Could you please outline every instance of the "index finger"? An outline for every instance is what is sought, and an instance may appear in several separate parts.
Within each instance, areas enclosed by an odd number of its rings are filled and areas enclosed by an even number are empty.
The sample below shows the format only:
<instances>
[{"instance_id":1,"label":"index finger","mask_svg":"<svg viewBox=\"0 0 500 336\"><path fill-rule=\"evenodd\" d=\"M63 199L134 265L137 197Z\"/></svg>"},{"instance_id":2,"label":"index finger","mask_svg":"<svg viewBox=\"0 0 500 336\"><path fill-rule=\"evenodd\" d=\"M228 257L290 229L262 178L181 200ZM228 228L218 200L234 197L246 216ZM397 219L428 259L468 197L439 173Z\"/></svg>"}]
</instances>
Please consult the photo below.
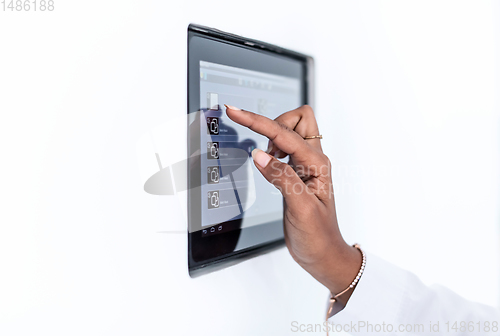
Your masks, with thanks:
<instances>
[{"instance_id":1,"label":"index finger","mask_svg":"<svg viewBox=\"0 0 500 336\"><path fill-rule=\"evenodd\" d=\"M299 159L299 160L304 159L312 153L312 147L297 133L278 121L272 120L264 116L227 105L226 105L226 113L231 120L256 132L268 138L280 149L284 152Z\"/></svg>"}]
</instances>

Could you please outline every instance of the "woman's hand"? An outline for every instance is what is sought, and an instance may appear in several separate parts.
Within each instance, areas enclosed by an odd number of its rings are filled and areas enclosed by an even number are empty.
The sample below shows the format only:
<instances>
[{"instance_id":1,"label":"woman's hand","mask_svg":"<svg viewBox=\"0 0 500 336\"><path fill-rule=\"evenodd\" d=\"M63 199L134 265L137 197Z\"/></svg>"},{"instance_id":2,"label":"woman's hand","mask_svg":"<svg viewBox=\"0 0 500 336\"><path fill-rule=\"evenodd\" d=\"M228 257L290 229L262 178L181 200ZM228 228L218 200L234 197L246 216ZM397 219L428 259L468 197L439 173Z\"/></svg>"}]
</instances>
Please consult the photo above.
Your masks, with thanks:
<instances>
[{"instance_id":1,"label":"woman's hand","mask_svg":"<svg viewBox=\"0 0 500 336\"><path fill-rule=\"evenodd\" d=\"M329 159L322 151L320 139L304 139L305 136L319 135L318 127L311 107L306 106L284 113L273 121L267 117L226 105L226 114L234 121L270 139L268 153L256 148L252 153L256 166L266 179L280 190L284 198L284 229L286 244L293 259L334 294L348 287L356 275L361 264L361 255L358 250L345 243L338 228L331 176L331 165ZM279 161L273 155L281 158L290 155L289 164Z\"/></svg>"}]
</instances>

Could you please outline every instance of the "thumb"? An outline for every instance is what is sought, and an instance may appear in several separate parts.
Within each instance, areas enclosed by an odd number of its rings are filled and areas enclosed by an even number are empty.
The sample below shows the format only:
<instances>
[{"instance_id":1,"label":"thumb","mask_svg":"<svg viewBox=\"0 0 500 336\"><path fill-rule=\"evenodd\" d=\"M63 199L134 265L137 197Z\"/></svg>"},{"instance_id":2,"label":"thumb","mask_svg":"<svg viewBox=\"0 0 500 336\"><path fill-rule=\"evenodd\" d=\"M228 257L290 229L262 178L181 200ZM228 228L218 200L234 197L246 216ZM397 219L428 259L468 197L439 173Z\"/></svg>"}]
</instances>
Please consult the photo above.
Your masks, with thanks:
<instances>
[{"instance_id":1,"label":"thumb","mask_svg":"<svg viewBox=\"0 0 500 336\"><path fill-rule=\"evenodd\" d=\"M278 160L260 149L254 149L252 152L252 156L256 166L269 183L274 185L282 194L288 206L299 206L309 198L314 197L314 195L304 183L290 165L289 165Z\"/></svg>"}]
</instances>

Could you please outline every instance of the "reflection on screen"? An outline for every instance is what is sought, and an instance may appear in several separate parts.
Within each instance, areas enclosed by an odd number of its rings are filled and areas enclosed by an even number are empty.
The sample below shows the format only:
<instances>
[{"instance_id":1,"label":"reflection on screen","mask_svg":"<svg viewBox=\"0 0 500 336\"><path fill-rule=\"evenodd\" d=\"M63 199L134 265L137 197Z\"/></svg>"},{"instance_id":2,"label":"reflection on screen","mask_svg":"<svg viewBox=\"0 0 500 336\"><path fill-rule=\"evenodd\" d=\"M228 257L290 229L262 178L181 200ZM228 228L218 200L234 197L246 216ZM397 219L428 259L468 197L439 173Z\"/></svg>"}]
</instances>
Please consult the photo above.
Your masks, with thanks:
<instances>
[{"instance_id":1,"label":"reflection on screen","mask_svg":"<svg viewBox=\"0 0 500 336\"><path fill-rule=\"evenodd\" d=\"M268 139L232 122L226 115L224 104L231 105L263 115L273 119L284 112L299 107L301 100L301 88L299 79L200 61L200 100L201 104L200 117L200 146L202 150L201 163L202 220L203 234L209 234L224 230L224 222L231 220L240 220L242 228L281 219L282 213L282 197L278 190L264 179L251 160L251 152L254 148L267 149Z\"/></svg>"}]
</instances>

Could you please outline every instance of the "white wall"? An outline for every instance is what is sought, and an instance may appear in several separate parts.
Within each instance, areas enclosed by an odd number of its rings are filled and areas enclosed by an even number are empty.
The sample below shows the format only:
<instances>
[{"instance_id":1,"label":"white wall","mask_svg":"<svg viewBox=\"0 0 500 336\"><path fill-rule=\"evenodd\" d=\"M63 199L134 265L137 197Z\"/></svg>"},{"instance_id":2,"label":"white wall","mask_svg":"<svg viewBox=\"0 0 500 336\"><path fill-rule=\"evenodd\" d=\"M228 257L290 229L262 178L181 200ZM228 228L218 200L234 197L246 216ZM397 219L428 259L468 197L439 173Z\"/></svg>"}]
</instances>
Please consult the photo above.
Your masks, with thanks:
<instances>
[{"instance_id":1,"label":"white wall","mask_svg":"<svg viewBox=\"0 0 500 336\"><path fill-rule=\"evenodd\" d=\"M373 2L289 2L255 1L243 4L232 1L191 1L181 4L162 1L56 1L54 12L20 13L0 12L0 139L2 156L0 170L0 335L138 335L235 335L287 335L292 320L304 323L321 322L327 292L295 264L284 249L197 279L188 278L185 226L182 197L148 195L141 189L151 163L146 152L137 149L138 140L158 126L174 120L184 120L186 95L186 27L191 21L309 53L317 60L317 111L326 152L335 166L336 197L341 228L350 242L360 242L365 248L420 275L425 281L442 283L470 299L496 305L498 297L499 147L499 62L500 6L492 1L472 2ZM169 137L182 154L185 129L175 127ZM150 150L168 151L167 143L160 142Z\"/></svg>"}]
</instances>

